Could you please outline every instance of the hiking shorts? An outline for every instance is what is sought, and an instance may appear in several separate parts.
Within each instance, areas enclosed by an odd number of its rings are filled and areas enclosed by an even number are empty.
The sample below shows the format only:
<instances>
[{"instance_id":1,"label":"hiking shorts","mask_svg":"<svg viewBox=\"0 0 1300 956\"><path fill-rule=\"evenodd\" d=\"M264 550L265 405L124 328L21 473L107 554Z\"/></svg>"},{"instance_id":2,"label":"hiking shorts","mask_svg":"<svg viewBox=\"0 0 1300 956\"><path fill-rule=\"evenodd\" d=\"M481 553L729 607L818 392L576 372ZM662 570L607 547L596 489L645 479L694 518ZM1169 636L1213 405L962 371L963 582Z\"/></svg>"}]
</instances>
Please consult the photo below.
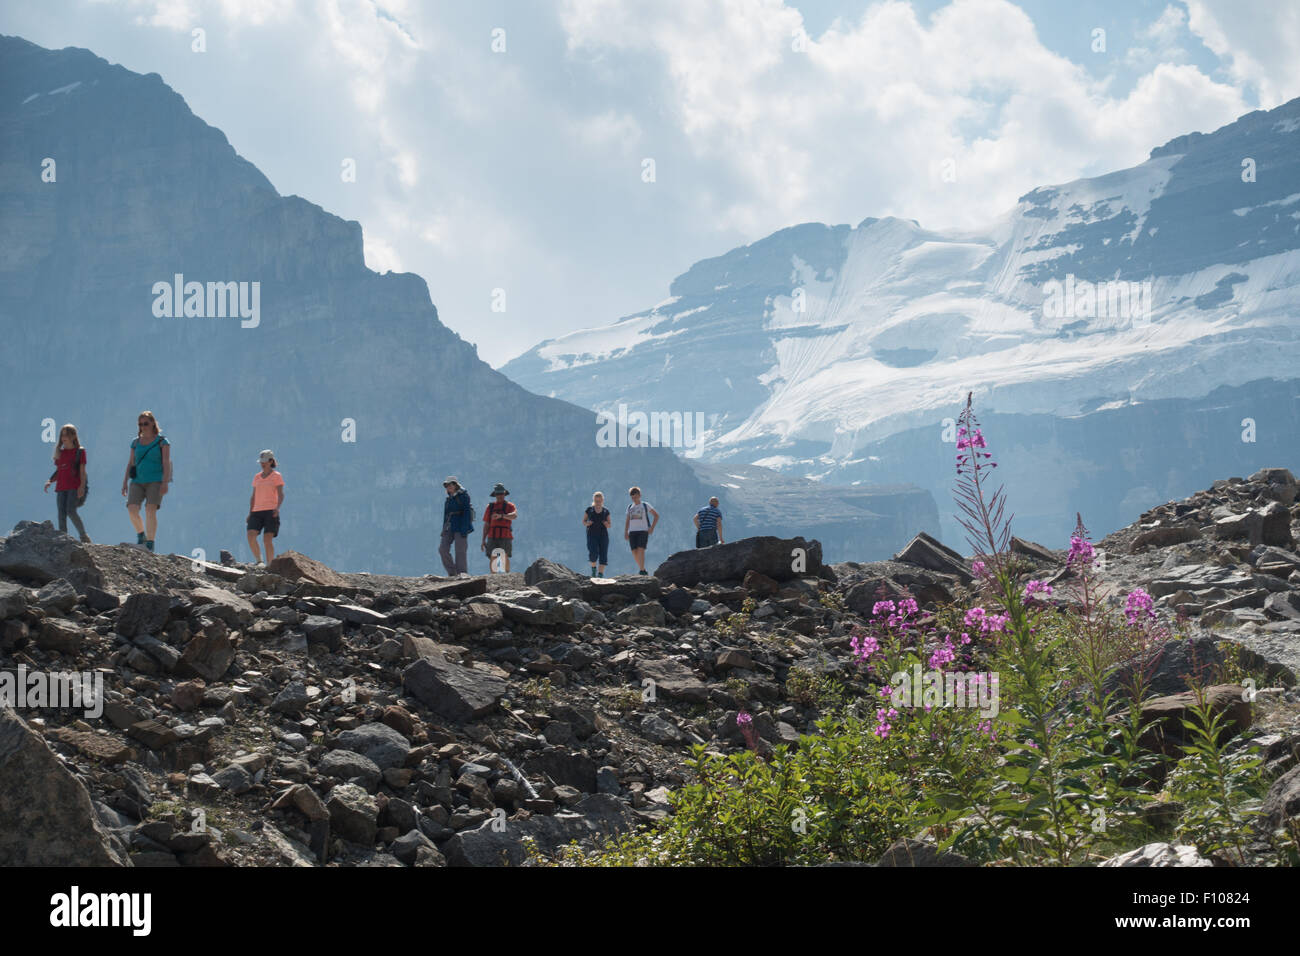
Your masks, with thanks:
<instances>
[{"instance_id":1,"label":"hiking shorts","mask_svg":"<svg viewBox=\"0 0 1300 956\"><path fill-rule=\"evenodd\" d=\"M512 539L508 538L485 538L486 550L490 557L499 549L508 557L512 557Z\"/></svg>"},{"instance_id":2,"label":"hiking shorts","mask_svg":"<svg viewBox=\"0 0 1300 956\"><path fill-rule=\"evenodd\" d=\"M252 511L248 517L246 526L248 531L261 532L276 537L280 528L280 519L274 510Z\"/></svg>"},{"instance_id":3,"label":"hiking shorts","mask_svg":"<svg viewBox=\"0 0 1300 956\"><path fill-rule=\"evenodd\" d=\"M157 508L161 507L162 501L162 481L145 483L133 482L129 485L128 498L128 505L139 505L144 502Z\"/></svg>"},{"instance_id":4,"label":"hiking shorts","mask_svg":"<svg viewBox=\"0 0 1300 956\"><path fill-rule=\"evenodd\" d=\"M629 532L629 542L631 550L645 549L648 543L649 531L633 531Z\"/></svg>"},{"instance_id":5,"label":"hiking shorts","mask_svg":"<svg viewBox=\"0 0 1300 956\"><path fill-rule=\"evenodd\" d=\"M588 562L592 564L598 564L603 566L608 564L608 551L609 537L607 532L600 534L587 533Z\"/></svg>"}]
</instances>

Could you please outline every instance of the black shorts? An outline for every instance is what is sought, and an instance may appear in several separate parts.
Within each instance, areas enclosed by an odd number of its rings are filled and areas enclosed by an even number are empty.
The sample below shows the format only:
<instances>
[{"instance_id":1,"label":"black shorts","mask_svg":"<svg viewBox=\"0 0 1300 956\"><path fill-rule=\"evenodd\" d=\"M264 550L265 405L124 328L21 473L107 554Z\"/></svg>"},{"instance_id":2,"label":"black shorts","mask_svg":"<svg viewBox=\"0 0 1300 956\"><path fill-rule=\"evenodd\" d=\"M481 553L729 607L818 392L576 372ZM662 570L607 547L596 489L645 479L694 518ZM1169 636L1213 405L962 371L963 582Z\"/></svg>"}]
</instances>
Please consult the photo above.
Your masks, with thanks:
<instances>
[{"instance_id":1,"label":"black shorts","mask_svg":"<svg viewBox=\"0 0 1300 956\"><path fill-rule=\"evenodd\" d=\"M280 520L273 510L265 510L250 513L247 520L247 530L256 532L269 533L273 537L277 536L280 528Z\"/></svg>"},{"instance_id":2,"label":"black shorts","mask_svg":"<svg viewBox=\"0 0 1300 956\"><path fill-rule=\"evenodd\" d=\"M593 564L598 564L603 566L608 564L608 549L609 537L606 529L600 529L603 533L593 534L589 531L587 535L588 561Z\"/></svg>"},{"instance_id":3,"label":"black shorts","mask_svg":"<svg viewBox=\"0 0 1300 956\"><path fill-rule=\"evenodd\" d=\"M508 538L494 538L489 537L484 539L488 555L491 556L498 550L502 550L507 557L512 557L512 539Z\"/></svg>"},{"instance_id":4,"label":"black shorts","mask_svg":"<svg viewBox=\"0 0 1300 956\"><path fill-rule=\"evenodd\" d=\"M629 542L631 550L641 549L645 549L648 543L649 531L629 531Z\"/></svg>"}]
</instances>

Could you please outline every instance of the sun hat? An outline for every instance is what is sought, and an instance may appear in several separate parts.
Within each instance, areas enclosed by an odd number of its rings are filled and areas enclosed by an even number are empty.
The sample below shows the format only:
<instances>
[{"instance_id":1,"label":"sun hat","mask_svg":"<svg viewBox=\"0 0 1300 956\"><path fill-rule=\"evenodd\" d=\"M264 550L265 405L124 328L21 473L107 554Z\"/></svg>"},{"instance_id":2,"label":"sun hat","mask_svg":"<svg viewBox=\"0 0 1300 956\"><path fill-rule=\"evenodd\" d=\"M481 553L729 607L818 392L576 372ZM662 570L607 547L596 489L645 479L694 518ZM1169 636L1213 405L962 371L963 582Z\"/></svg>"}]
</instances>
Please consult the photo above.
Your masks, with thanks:
<instances>
[{"instance_id":1,"label":"sun hat","mask_svg":"<svg viewBox=\"0 0 1300 956\"><path fill-rule=\"evenodd\" d=\"M490 496L503 495L509 495L510 493L501 482L495 484Z\"/></svg>"},{"instance_id":2,"label":"sun hat","mask_svg":"<svg viewBox=\"0 0 1300 956\"><path fill-rule=\"evenodd\" d=\"M455 476L449 476L444 479L443 486L445 487L451 484L455 484L458 488L462 488L463 486Z\"/></svg>"},{"instance_id":3,"label":"sun hat","mask_svg":"<svg viewBox=\"0 0 1300 956\"><path fill-rule=\"evenodd\" d=\"M269 449L262 450L258 457L259 463L274 460L275 456L273 451Z\"/></svg>"}]
</instances>

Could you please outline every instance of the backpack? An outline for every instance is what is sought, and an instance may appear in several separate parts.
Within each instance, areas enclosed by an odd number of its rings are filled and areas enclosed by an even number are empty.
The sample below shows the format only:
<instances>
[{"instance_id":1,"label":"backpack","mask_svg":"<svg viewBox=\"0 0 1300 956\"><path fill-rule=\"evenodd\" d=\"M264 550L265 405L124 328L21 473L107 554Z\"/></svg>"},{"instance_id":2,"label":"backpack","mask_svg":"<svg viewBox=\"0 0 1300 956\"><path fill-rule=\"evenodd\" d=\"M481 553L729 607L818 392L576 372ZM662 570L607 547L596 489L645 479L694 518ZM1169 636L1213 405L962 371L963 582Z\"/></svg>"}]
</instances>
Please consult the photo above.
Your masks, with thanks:
<instances>
[{"instance_id":1,"label":"backpack","mask_svg":"<svg viewBox=\"0 0 1300 956\"><path fill-rule=\"evenodd\" d=\"M80 465L86 462L86 459L84 447L79 446L76 450L76 455L73 461L74 470L78 472ZM90 486L88 472L86 480L82 493L78 497L78 507L82 506L88 497ZM51 476L51 481L57 480L58 468L57 463L55 471Z\"/></svg>"}]
</instances>

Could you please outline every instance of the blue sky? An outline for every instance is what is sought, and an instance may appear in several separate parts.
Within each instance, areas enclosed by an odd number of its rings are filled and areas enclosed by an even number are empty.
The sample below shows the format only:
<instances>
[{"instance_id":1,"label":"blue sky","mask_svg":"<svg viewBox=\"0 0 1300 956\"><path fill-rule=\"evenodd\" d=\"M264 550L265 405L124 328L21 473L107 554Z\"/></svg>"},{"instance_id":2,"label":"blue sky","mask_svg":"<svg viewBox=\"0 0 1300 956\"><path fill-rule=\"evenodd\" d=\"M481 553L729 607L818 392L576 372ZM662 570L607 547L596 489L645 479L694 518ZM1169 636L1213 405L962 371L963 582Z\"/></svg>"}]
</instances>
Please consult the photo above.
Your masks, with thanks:
<instances>
[{"instance_id":1,"label":"blue sky","mask_svg":"<svg viewBox=\"0 0 1300 956\"><path fill-rule=\"evenodd\" d=\"M984 228L1031 188L1134 165L1173 135L1217 128L1251 109L1273 107L1300 94L1300 3L1263 0L1119 0L1112 2L941 0L475 0L43 0L0 8L0 29L48 47L81 46L140 73L157 72L285 194L298 194L364 227L368 265L425 276L442 320L497 366L544 338L608 322L662 301L672 278L695 262L801 221L856 222L868 216L899 215L932 227ZM356 182L342 181L343 160L356 160ZM205 30L206 52L192 51L194 28ZM505 312L492 311L495 289L505 289ZM505 52L491 49L496 29L504 30ZM1096 29L1105 30L1105 50L1093 50ZM645 159L654 159L654 182L644 181Z\"/></svg>"}]
</instances>

